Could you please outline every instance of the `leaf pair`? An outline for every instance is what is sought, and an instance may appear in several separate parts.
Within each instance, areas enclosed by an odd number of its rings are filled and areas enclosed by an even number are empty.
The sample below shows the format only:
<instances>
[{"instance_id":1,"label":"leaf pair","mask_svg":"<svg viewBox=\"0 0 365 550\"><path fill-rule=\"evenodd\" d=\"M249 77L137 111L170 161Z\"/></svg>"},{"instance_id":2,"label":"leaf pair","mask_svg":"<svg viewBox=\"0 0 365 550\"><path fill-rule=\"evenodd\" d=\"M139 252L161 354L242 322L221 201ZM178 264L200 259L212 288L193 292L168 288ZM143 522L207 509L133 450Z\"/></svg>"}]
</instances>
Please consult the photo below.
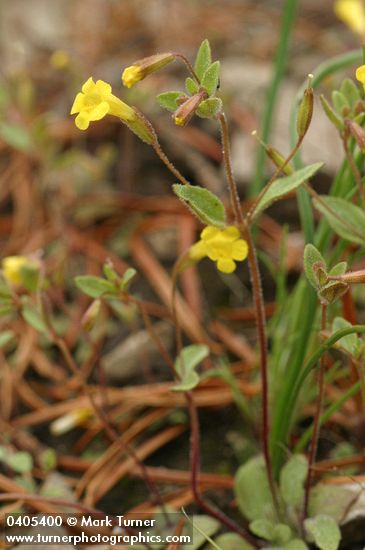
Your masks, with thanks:
<instances>
[{"instance_id":1,"label":"leaf pair","mask_svg":"<svg viewBox=\"0 0 365 550\"><path fill-rule=\"evenodd\" d=\"M331 270L328 270L325 260L313 244L307 244L304 251L304 269L309 282L316 289L319 300L322 304L327 305L331 304L344 294L348 290L349 286L347 283L339 280L332 280L331 277L339 277L345 273L347 269L347 262L340 262L334 266Z\"/></svg>"},{"instance_id":2,"label":"leaf pair","mask_svg":"<svg viewBox=\"0 0 365 550\"><path fill-rule=\"evenodd\" d=\"M160 106L174 113L186 100L202 91L209 97L201 101L195 112L200 118L214 118L222 109L222 102L220 98L214 97L219 84L220 61L211 62L211 51L209 42L206 38L202 43L198 51L194 66L194 71L199 81L197 81L190 77L185 80L186 91L170 91L162 93L157 96L157 100Z\"/></svg>"}]
</instances>

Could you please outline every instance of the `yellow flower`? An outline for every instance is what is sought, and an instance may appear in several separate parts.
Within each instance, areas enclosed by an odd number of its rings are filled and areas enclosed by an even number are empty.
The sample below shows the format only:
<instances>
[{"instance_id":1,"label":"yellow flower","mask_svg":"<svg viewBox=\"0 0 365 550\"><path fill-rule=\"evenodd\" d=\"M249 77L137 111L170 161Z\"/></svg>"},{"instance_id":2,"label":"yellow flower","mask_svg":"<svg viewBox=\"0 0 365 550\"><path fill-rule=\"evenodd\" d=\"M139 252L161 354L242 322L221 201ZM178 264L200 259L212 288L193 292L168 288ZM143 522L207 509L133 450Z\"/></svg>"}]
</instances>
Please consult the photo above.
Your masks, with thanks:
<instances>
[{"instance_id":1,"label":"yellow flower","mask_svg":"<svg viewBox=\"0 0 365 550\"><path fill-rule=\"evenodd\" d=\"M365 89L365 65L361 65L363 66L358 67L356 71L356 79L362 83Z\"/></svg>"},{"instance_id":2,"label":"yellow flower","mask_svg":"<svg viewBox=\"0 0 365 550\"><path fill-rule=\"evenodd\" d=\"M123 71L122 78L123 85L127 87L128 88L130 88L135 84L142 79L143 79L143 73L141 69L138 65L133 65L129 67L128 67Z\"/></svg>"},{"instance_id":3,"label":"yellow flower","mask_svg":"<svg viewBox=\"0 0 365 550\"><path fill-rule=\"evenodd\" d=\"M200 235L201 239L190 248L189 255L192 260L199 260L206 256L217 263L218 270L225 273L231 273L236 269L236 265L235 261L242 261L247 257L248 251L248 246L245 240L240 238L240 233L237 227L233 226L229 226L222 230L212 226L206 226Z\"/></svg>"},{"instance_id":4,"label":"yellow flower","mask_svg":"<svg viewBox=\"0 0 365 550\"><path fill-rule=\"evenodd\" d=\"M81 130L86 130L89 126L90 122L102 119L105 115L109 114L117 117L126 122L133 122L137 116L133 108L122 102L119 98L112 94L112 89L109 84L99 79L95 84L91 76L82 87L82 92L78 93L71 109L71 114L79 113L75 120L76 126Z\"/></svg>"},{"instance_id":5,"label":"yellow flower","mask_svg":"<svg viewBox=\"0 0 365 550\"><path fill-rule=\"evenodd\" d=\"M336 0L334 6L334 10L337 17L342 21L354 32L361 35L365 35L365 12L364 5L362 0Z\"/></svg>"},{"instance_id":6,"label":"yellow flower","mask_svg":"<svg viewBox=\"0 0 365 550\"><path fill-rule=\"evenodd\" d=\"M16 285L20 285L23 283L22 270L25 268L33 270L39 268L38 263L32 260L25 256L20 255L18 256L11 256L7 257L2 260L2 268L3 274L6 280L10 283Z\"/></svg>"},{"instance_id":7,"label":"yellow flower","mask_svg":"<svg viewBox=\"0 0 365 550\"><path fill-rule=\"evenodd\" d=\"M50 58L50 63L55 69L59 69L61 70L67 68L70 64L70 58L67 52L66 52L62 50L57 50L52 53L52 54Z\"/></svg>"}]
</instances>

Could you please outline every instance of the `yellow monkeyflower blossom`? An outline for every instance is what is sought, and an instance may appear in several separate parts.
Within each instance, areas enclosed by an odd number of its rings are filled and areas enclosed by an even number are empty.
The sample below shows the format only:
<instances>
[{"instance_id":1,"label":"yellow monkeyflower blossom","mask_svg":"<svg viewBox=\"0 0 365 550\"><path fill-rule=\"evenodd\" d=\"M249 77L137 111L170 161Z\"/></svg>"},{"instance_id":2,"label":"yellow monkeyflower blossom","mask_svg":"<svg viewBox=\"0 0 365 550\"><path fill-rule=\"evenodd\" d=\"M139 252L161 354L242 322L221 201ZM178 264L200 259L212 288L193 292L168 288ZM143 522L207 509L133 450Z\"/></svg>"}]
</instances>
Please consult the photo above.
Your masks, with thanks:
<instances>
[{"instance_id":1,"label":"yellow monkeyflower blossom","mask_svg":"<svg viewBox=\"0 0 365 550\"><path fill-rule=\"evenodd\" d=\"M2 261L2 271L5 278L9 283L16 285L21 285L23 282L22 270L25 268L35 270L39 268L38 263L32 260L25 256L19 255L17 256L11 256L5 257Z\"/></svg>"},{"instance_id":2,"label":"yellow monkeyflower blossom","mask_svg":"<svg viewBox=\"0 0 365 550\"><path fill-rule=\"evenodd\" d=\"M356 71L356 79L362 83L365 90L365 65L361 65L363 66L358 67Z\"/></svg>"},{"instance_id":3,"label":"yellow monkeyflower blossom","mask_svg":"<svg viewBox=\"0 0 365 550\"><path fill-rule=\"evenodd\" d=\"M334 6L334 10L337 17L342 21L354 32L361 35L365 35L365 12L363 0L336 0Z\"/></svg>"},{"instance_id":4,"label":"yellow monkeyflower blossom","mask_svg":"<svg viewBox=\"0 0 365 550\"><path fill-rule=\"evenodd\" d=\"M50 64L56 69L62 70L70 66L70 57L67 52L66 52L62 50L57 50L52 53L52 54L50 58Z\"/></svg>"},{"instance_id":5,"label":"yellow monkeyflower blossom","mask_svg":"<svg viewBox=\"0 0 365 550\"><path fill-rule=\"evenodd\" d=\"M94 82L91 76L82 87L82 92L77 94L71 109L71 114L78 114L75 120L76 126L81 130L86 130L89 126L90 122L99 120L108 114L115 116L126 122L133 122L137 117L135 110L113 95L111 85L101 80Z\"/></svg>"},{"instance_id":6,"label":"yellow monkeyflower blossom","mask_svg":"<svg viewBox=\"0 0 365 550\"><path fill-rule=\"evenodd\" d=\"M200 240L191 247L189 253L190 258L194 260L199 260L206 256L217 263L217 269L224 273L231 273L236 269L236 265L235 261L242 261L247 257L248 251L248 246L246 241L240 238L241 236L237 227L231 226L222 229L212 226L207 226L201 233Z\"/></svg>"}]
</instances>

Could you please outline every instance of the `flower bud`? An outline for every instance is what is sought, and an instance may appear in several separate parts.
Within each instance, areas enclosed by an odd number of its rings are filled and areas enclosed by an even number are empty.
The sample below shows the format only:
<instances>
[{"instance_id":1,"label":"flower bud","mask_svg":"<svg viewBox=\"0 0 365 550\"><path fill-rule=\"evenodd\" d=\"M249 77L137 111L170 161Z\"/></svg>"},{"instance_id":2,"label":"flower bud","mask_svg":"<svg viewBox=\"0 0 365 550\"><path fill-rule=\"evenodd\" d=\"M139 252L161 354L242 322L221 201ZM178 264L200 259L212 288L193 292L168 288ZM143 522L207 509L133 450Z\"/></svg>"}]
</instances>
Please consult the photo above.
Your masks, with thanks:
<instances>
[{"instance_id":1,"label":"flower bud","mask_svg":"<svg viewBox=\"0 0 365 550\"><path fill-rule=\"evenodd\" d=\"M162 54L158 54L144 58L135 62L132 66L128 67L123 71L122 78L123 85L130 88L139 81L143 79L148 75L160 69L175 59L175 56L171 53L164 53Z\"/></svg>"},{"instance_id":2,"label":"flower bud","mask_svg":"<svg viewBox=\"0 0 365 550\"><path fill-rule=\"evenodd\" d=\"M273 147L266 144L262 140L257 134L256 129L250 134L255 137L258 141L264 148L267 155L272 161L276 167L282 169L282 172L286 175L291 175L294 171L292 167L289 163L286 163L286 158L278 150Z\"/></svg>"},{"instance_id":3,"label":"flower bud","mask_svg":"<svg viewBox=\"0 0 365 550\"><path fill-rule=\"evenodd\" d=\"M330 281L331 280L344 282L348 284L358 284L365 283L365 269L361 270L360 270L344 273L343 275L337 276L329 276Z\"/></svg>"},{"instance_id":4,"label":"flower bud","mask_svg":"<svg viewBox=\"0 0 365 550\"><path fill-rule=\"evenodd\" d=\"M190 120L199 106L202 101L208 97L206 90L201 90L182 103L175 112L173 116L174 121L176 125L181 126L185 126Z\"/></svg>"},{"instance_id":5,"label":"flower bud","mask_svg":"<svg viewBox=\"0 0 365 550\"><path fill-rule=\"evenodd\" d=\"M298 136L301 140L304 137L310 125L312 117L313 111L313 90L309 85L304 92L303 98L301 102L298 110L297 121L297 130ZM310 81L314 76L309 75Z\"/></svg>"},{"instance_id":6,"label":"flower bud","mask_svg":"<svg viewBox=\"0 0 365 550\"><path fill-rule=\"evenodd\" d=\"M50 431L53 435L58 436L62 435L83 424L92 416L92 412L90 408L83 408L75 409L58 418L50 424Z\"/></svg>"}]
</instances>

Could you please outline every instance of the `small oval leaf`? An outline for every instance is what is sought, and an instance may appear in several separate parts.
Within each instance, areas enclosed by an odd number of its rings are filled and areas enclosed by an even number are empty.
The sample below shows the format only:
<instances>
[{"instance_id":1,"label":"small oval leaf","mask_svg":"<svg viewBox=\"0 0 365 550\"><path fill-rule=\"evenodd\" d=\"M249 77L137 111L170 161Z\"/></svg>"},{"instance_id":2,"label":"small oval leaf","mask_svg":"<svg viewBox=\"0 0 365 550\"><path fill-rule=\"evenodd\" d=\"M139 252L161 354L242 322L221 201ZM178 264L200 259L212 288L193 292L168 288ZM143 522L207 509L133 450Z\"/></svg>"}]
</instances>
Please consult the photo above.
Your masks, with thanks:
<instances>
[{"instance_id":1,"label":"small oval leaf","mask_svg":"<svg viewBox=\"0 0 365 550\"><path fill-rule=\"evenodd\" d=\"M304 523L306 529L312 536L317 546L322 550L337 550L341 540L341 533L337 524L333 518L324 514L321 514L314 517L315 518L306 519Z\"/></svg>"},{"instance_id":2,"label":"small oval leaf","mask_svg":"<svg viewBox=\"0 0 365 550\"><path fill-rule=\"evenodd\" d=\"M185 83L186 89L190 95L193 95L197 93L199 89L199 87L197 83L190 77L188 77L187 79L186 77Z\"/></svg>"},{"instance_id":3,"label":"small oval leaf","mask_svg":"<svg viewBox=\"0 0 365 550\"><path fill-rule=\"evenodd\" d=\"M223 204L218 197L206 189L198 186L174 184L173 189L175 193L195 214L204 224L220 227L224 227L225 223L225 209Z\"/></svg>"},{"instance_id":4,"label":"small oval leaf","mask_svg":"<svg viewBox=\"0 0 365 550\"><path fill-rule=\"evenodd\" d=\"M313 266L317 265L322 265L325 272L326 270L326 263L324 259L320 253L317 249L313 244L310 243L305 246L304 253L303 264L305 273L311 285L317 290L321 287L320 286L319 281Z\"/></svg>"},{"instance_id":5,"label":"small oval leaf","mask_svg":"<svg viewBox=\"0 0 365 550\"><path fill-rule=\"evenodd\" d=\"M323 165L324 163L318 162L301 169L288 176L283 177L276 180L272 183L266 192L262 194L262 198L258 201L251 218L255 217L261 212L267 208L274 202L297 188L302 184L313 176Z\"/></svg>"},{"instance_id":6,"label":"small oval leaf","mask_svg":"<svg viewBox=\"0 0 365 550\"><path fill-rule=\"evenodd\" d=\"M201 83L202 87L206 90L209 96L213 95L215 93L218 86L219 80L220 67L220 63L221 62L217 61L212 64L209 67L205 72L202 78Z\"/></svg>"},{"instance_id":7,"label":"small oval leaf","mask_svg":"<svg viewBox=\"0 0 365 550\"><path fill-rule=\"evenodd\" d=\"M97 298L105 294L116 294L116 289L115 285L111 282L96 276L88 275L83 275L75 277L75 283L78 288L83 292L89 296L93 298Z\"/></svg>"},{"instance_id":8,"label":"small oval leaf","mask_svg":"<svg viewBox=\"0 0 365 550\"><path fill-rule=\"evenodd\" d=\"M315 207L326 219L333 230L342 238L353 243L365 245L365 214L361 208L341 198L321 195L318 199L313 199L313 203Z\"/></svg>"},{"instance_id":9,"label":"small oval leaf","mask_svg":"<svg viewBox=\"0 0 365 550\"><path fill-rule=\"evenodd\" d=\"M308 462L306 457L301 454L294 454L283 467L280 473L280 492L285 503L292 506L299 507L302 505L304 498L304 483L307 477L308 469Z\"/></svg>"},{"instance_id":10,"label":"small oval leaf","mask_svg":"<svg viewBox=\"0 0 365 550\"><path fill-rule=\"evenodd\" d=\"M167 109L169 111L173 112L177 109L179 105L177 101L178 97L186 97L184 93L179 91L168 91L170 92L165 92L158 95L157 95L156 99L160 106L163 108Z\"/></svg>"},{"instance_id":11,"label":"small oval leaf","mask_svg":"<svg viewBox=\"0 0 365 550\"><path fill-rule=\"evenodd\" d=\"M201 44L198 51L195 62L194 66L194 70L198 78L201 79L207 69L211 63L211 50L210 45L208 39L205 39Z\"/></svg>"}]
</instances>

